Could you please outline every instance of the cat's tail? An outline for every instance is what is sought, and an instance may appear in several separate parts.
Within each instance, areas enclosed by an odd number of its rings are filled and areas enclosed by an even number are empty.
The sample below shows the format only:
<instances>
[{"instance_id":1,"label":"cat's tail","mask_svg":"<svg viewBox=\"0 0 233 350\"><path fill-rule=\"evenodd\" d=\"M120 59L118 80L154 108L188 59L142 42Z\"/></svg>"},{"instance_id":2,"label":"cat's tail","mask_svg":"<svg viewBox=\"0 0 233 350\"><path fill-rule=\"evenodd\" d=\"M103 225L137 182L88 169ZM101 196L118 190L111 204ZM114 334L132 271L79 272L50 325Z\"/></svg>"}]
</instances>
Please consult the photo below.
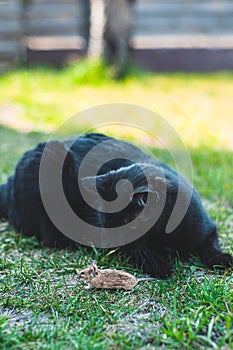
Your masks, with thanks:
<instances>
[{"instance_id":1,"label":"cat's tail","mask_svg":"<svg viewBox=\"0 0 233 350\"><path fill-rule=\"evenodd\" d=\"M0 219L7 219L8 217L8 212L9 204L8 200L9 194L9 183L5 183L7 184L0 185Z\"/></svg>"}]
</instances>

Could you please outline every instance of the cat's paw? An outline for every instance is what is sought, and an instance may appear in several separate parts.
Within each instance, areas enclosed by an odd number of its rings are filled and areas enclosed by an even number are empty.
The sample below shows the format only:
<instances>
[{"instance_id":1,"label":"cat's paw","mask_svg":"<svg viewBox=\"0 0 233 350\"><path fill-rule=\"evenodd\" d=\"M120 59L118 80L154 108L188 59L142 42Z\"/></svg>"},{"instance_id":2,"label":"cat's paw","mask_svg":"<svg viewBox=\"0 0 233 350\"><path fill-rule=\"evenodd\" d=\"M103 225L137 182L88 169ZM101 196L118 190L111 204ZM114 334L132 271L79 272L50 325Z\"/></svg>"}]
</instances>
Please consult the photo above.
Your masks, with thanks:
<instances>
[{"instance_id":1,"label":"cat's paw","mask_svg":"<svg viewBox=\"0 0 233 350\"><path fill-rule=\"evenodd\" d=\"M224 268L233 267L233 258L230 254L219 252L208 257L204 262L207 267L212 268L220 268L218 269Z\"/></svg>"},{"instance_id":2,"label":"cat's paw","mask_svg":"<svg viewBox=\"0 0 233 350\"><path fill-rule=\"evenodd\" d=\"M164 255L159 254L159 252L155 252L151 250L146 246L144 246L140 249L135 249L133 252L131 251L126 252L129 254L131 258L131 262L136 266L140 268L142 268L143 272L153 277L158 278L164 279L172 276L173 269L166 256Z\"/></svg>"},{"instance_id":3,"label":"cat's paw","mask_svg":"<svg viewBox=\"0 0 233 350\"><path fill-rule=\"evenodd\" d=\"M171 277L173 272L173 269L171 265L167 263L166 266L164 266L158 270L157 275L159 277L162 279L165 279Z\"/></svg>"},{"instance_id":4,"label":"cat's paw","mask_svg":"<svg viewBox=\"0 0 233 350\"><path fill-rule=\"evenodd\" d=\"M167 262L156 259L156 260L153 261L153 263L148 261L144 262L143 267L143 269L144 273L148 274L153 277L158 277L162 279L168 278L172 276L172 274L173 270L171 265Z\"/></svg>"}]
</instances>

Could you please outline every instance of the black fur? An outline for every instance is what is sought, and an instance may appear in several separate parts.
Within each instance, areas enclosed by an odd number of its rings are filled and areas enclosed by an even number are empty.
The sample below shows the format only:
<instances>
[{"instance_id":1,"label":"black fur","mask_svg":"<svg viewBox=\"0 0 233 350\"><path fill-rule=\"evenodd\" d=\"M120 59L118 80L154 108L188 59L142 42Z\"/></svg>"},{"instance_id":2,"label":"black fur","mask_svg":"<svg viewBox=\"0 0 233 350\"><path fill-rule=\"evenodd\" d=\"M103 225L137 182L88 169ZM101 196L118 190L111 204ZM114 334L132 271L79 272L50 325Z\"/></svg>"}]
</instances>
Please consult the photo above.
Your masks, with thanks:
<instances>
[{"instance_id":1,"label":"black fur","mask_svg":"<svg viewBox=\"0 0 233 350\"><path fill-rule=\"evenodd\" d=\"M204 264L210 268L220 264L224 268L232 265L233 257L222 252L220 248L215 224L204 210L197 192L188 182L182 179L181 188L183 199L186 200L187 194L193 190L190 204L182 221L172 233L166 235L165 228L175 203L178 189L178 176L176 172L164 164L158 165L154 159L131 144L99 134L93 134L83 135L75 141L69 151L64 164L62 173L64 190L68 201L73 210L82 218L93 225L101 227L118 227L130 222L139 214L145 205L148 193L152 192L158 198L158 206L163 194L163 184L167 187L166 203L161 215L155 225L144 235L132 243L120 247L120 251L129 256L134 264L143 268L146 273L163 278L170 276L173 270L168 258L178 255L182 257L187 257L192 253L197 253ZM0 185L0 218L8 219L10 223L18 231L23 231L25 235L30 236L34 235L48 246L57 246L61 247L75 243L61 233L52 223L48 217L42 203L39 188L39 169L41 157L46 144L42 143L25 153L16 167L15 174L9 178L7 184ZM88 206L83 199L77 184L77 175L80 164L87 152L100 143L111 139L111 145L106 145L105 152L101 152L95 156L104 163L104 159L109 159L116 149L132 156L138 160L136 164L123 158L114 159L105 163L99 171L97 178L88 177L83 179L83 185L86 190L91 192L93 183L97 183L99 193L106 200L111 201L116 198L116 185L120 179L128 179L133 184L134 190L131 202L127 208L116 214L105 214ZM48 194L56 190L49 175L49 168L54 169L60 156L66 152L69 139L61 141L53 141L48 144L49 156L47 181L44 185ZM150 175L151 183L147 183L142 169L147 169ZM158 176L160 166L164 171L166 182ZM155 206L151 215L157 211ZM92 159L94 164L96 159Z\"/></svg>"}]
</instances>

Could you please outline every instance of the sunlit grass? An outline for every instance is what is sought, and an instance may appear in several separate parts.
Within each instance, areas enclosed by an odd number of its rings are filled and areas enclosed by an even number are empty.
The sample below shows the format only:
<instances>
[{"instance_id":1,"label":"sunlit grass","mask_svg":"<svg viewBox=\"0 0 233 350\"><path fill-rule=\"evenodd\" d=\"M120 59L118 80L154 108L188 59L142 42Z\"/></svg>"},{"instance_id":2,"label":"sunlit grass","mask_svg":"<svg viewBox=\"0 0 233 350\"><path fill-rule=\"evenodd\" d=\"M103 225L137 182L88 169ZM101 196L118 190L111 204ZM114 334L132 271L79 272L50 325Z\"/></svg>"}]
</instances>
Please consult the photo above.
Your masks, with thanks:
<instances>
[{"instance_id":1,"label":"sunlit grass","mask_svg":"<svg viewBox=\"0 0 233 350\"><path fill-rule=\"evenodd\" d=\"M116 102L136 104L150 109L162 116L175 128L188 146L196 146L200 144L217 148L233 149L233 142L231 128L232 120L233 74L228 72L205 74L179 73L167 74L143 73L135 67L123 81L117 82L111 80L107 71L100 62L91 63L84 61L62 70L56 70L49 68L32 68L28 70L24 69L10 73L0 78L0 106L16 105L22 109L17 118L16 128L27 130L51 131L68 118L84 109L97 105Z\"/></svg>"}]
</instances>

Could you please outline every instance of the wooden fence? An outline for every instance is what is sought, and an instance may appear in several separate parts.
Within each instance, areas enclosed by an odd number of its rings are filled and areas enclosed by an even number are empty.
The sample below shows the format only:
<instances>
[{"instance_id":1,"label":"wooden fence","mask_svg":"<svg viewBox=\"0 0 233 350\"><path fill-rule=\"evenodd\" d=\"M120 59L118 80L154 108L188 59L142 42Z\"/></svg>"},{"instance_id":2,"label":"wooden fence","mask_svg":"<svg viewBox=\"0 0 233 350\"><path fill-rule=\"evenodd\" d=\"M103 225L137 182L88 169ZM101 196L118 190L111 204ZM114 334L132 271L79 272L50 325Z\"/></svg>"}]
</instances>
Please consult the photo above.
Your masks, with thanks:
<instances>
[{"instance_id":1,"label":"wooden fence","mask_svg":"<svg viewBox=\"0 0 233 350\"><path fill-rule=\"evenodd\" d=\"M233 46L233 0L140 0L136 3L135 10L135 21L133 37L133 41L137 47L169 47L173 45L178 46L215 46Z\"/></svg>"},{"instance_id":2,"label":"wooden fence","mask_svg":"<svg viewBox=\"0 0 233 350\"><path fill-rule=\"evenodd\" d=\"M11 63L15 61L19 58L21 51L22 46L21 45L21 41L23 33L22 28L22 12L21 14L22 8L20 0L7 0L3 1L1 0L0 3L0 70L4 70Z\"/></svg>"},{"instance_id":3,"label":"wooden fence","mask_svg":"<svg viewBox=\"0 0 233 350\"><path fill-rule=\"evenodd\" d=\"M137 2L135 9L136 14L135 35L147 35L176 34L183 35L184 33L192 35L201 33L212 34L233 34L233 0L162 0L158 1L154 0L142 0Z\"/></svg>"},{"instance_id":4,"label":"wooden fence","mask_svg":"<svg viewBox=\"0 0 233 350\"><path fill-rule=\"evenodd\" d=\"M31 0L25 7L24 13L25 35L30 36L85 36L85 32L87 29L88 20L86 11L85 0Z\"/></svg>"},{"instance_id":5,"label":"wooden fence","mask_svg":"<svg viewBox=\"0 0 233 350\"><path fill-rule=\"evenodd\" d=\"M132 38L132 45L136 48L169 47L173 45L177 47L196 46L229 47L233 48L233 0L138 0L134 6L134 14L135 20ZM26 47L31 46L36 49L46 44L48 49L53 43L57 47L67 47L76 48L80 46L85 46L85 41L88 36L89 17L88 0L0 0L0 69L3 70L8 64L16 62Z\"/></svg>"}]
</instances>

